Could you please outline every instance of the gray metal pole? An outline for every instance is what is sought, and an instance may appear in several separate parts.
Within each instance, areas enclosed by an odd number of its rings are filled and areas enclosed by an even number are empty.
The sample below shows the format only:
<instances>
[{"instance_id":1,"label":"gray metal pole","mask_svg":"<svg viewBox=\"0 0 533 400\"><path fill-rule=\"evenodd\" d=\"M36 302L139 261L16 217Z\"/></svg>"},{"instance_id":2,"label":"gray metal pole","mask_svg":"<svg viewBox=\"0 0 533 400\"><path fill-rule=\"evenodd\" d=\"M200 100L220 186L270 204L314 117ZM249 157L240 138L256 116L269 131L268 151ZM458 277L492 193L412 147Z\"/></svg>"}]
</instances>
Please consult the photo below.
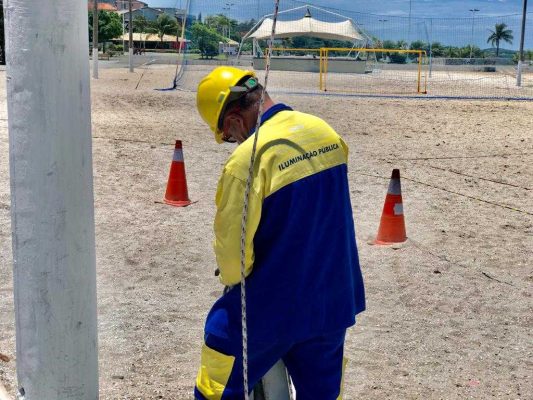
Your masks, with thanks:
<instances>
[{"instance_id":1,"label":"gray metal pole","mask_svg":"<svg viewBox=\"0 0 533 400\"><path fill-rule=\"evenodd\" d=\"M134 72L133 61L133 26L132 5L132 0L129 0L129 22L128 26L129 30L129 72Z\"/></svg>"},{"instance_id":2,"label":"gray metal pole","mask_svg":"<svg viewBox=\"0 0 533 400\"><path fill-rule=\"evenodd\" d=\"M411 27L412 9L412 0L410 0L409 3L409 14L408 25L409 23L408 30L408 39L407 39L410 44L411 40Z\"/></svg>"},{"instance_id":3,"label":"gray metal pole","mask_svg":"<svg viewBox=\"0 0 533 400\"><path fill-rule=\"evenodd\" d=\"M8 115L15 315L16 321L16 356L19 397L28 400L98 400L98 372L95 250L90 103L90 73L87 58L89 47L87 23L88 13L86 2L67 0L4 0L7 41L7 95Z\"/></svg>"},{"instance_id":4,"label":"gray metal pole","mask_svg":"<svg viewBox=\"0 0 533 400\"><path fill-rule=\"evenodd\" d=\"M470 55L470 59L472 59L473 52L473 48L474 32L474 28L475 16L474 18L475 13L473 11L472 13L472 27L471 32Z\"/></svg>"},{"instance_id":5,"label":"gray metal pole","mask_svg":"<svg viewBox=\"0 0 533 400\"><path fill-rule=\"evenodd\" d=\"M122 13L122 45L123 43L122 50L122 54L124 54L125 46L125 41L124 37L125 33L125 15L126 14Z\"/></svg>"},{"instance_id":6,"label":"gray metal pole","mask_svg":"<svg viewBox=\"0 0 533 400\"><path fill-rule=\"evenodd\" d=\"M185 13L182 19L181 34L181 36L182 42L180 42L178 37L178 59L182 51L182 45L185 45L185 30L187 21L187 17L189 12L190 4L190 0L187 0L186 6ZM181 1L180 3L180 9L181 7Z\"/></svg>"},{"instance_id":7,"label":"gray metal pole","mask_svg":"<svg viewBox=\"0 0 533 400\"><path fill-rule=\"evenodd\" d=\"M471 46L470 53L470 59L472 59L473 55L473 49L474 43L473 45L474 39L474 28L475 16L475 12L481 11L478 9L470 9L469 11L473 12L472 13L472 26L471 37L471 41L470 48Z\"/></svg>"},{"instance_id":8,"label":"gray metal pole","mask_svg":"<svg viewBox=\"0 0 533 400\"><path fill-rule=\"evenodd\" d=\"M524 60L524 52L525 32L526 28L527 6L527 0L523 0L523 14L522 23L521 38L519 55L519 59L517 69L517 86L521 87L522 81L522 68Z\"/></svg>"},{"instance_id":9,"label":"gray metal pole","mask_svg":"<svg viewBox=\"0 0 533 400\"><path fill-rule=\"evenodd\" d=\"M93 0L93 37L92 46L93 68L93 78L98 80L98 22L98 0Z\"/></svg>"},{"instance_id":10,"label":"gray metal pole","mask_svg":"<svg viewBox=\"0 0 533 400\"><path fill-rule=\"evenodd\" d=\"M430 26L429 45L429 78L432 78L433 54L432 53L433 47L432 49L433 39L433 20L434 19L430 18Z\"/></svg>"}]
</instances>

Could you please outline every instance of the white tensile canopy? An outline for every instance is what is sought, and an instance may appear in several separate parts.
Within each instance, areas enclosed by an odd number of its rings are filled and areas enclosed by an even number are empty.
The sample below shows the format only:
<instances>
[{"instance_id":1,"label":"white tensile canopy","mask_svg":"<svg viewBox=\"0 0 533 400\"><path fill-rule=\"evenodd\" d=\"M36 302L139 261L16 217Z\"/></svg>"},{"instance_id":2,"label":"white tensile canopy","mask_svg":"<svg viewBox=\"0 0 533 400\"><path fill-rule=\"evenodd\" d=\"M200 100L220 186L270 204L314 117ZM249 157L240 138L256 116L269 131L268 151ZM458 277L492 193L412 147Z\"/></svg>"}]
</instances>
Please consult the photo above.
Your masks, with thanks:
<instances>
[{"instance_id":1,"label":"white tensile canopy","mask_svg":"<svg viewBox=\"0 0 533 400\"><path fill-rule=\"evenodd\" d=\"M286 21L277 20L275 38L287 38L299 36L304 36L313 37L330 40L340 40L349 41L366 40L358 31L352 20L347 20L340 22L327 22L318 20L310 16L306 16L298 20ZM259 27L252 33L246 36L252 38L259 40L269 39L271 35L273 20L272 18L265 18Z\"/></svg>"},{"instance_id":2,"label":"white tensile canopy","mask_svg":"<svg viewBox=\"0 0 533 400\"><path fill-rule=\"evenodd\" d=\"M306 11L302 18L289 20L282 18L278 19L276 25L275 39L288 38L302 36L312 37L330 40L337 40L355 42L362 41L367 42L371 41L370 37L363 32L351 18L311 5L306 5L279 12L279 15L296 14L299 10ZM247 39L252 38L255 44L258 40L270 39L273 22L273 15L265 15L243 38L241 44ZM311 10L316 11L322 18L318 19L311 15Z\"/></svg>"}]
</instances>

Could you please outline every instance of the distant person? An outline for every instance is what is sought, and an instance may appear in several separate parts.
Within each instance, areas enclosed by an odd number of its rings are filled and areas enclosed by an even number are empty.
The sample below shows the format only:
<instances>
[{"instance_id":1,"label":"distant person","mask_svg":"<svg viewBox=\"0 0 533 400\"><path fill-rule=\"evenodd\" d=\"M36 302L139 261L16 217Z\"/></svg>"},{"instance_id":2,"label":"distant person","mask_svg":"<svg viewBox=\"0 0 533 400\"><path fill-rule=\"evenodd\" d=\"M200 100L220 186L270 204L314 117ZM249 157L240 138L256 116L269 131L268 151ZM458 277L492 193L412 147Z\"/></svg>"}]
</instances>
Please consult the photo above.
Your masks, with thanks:
<instances>
[{"instance_id":1,"label":"distant person","mask_svg":"<svg viewBox=\"0 0 533 400\"><path fill-rule=\"evenodd\" d=\"M320 118L293 110L285 104L276 104L265 94L264 113L261 118L253 185L249 198L246 246L246 279L249 385L250 391L279 359L283 360L296 388L298 400L336 400L341 392L345 330L355 324L355 316L365 309L364 287L358 259L347 175L347 146L337 133ZM225 165L216 193L215 241L214 246L221 282L229 288L213 306L207 317L200 369L196 382L195 399L243 399L240 268L241 226L244 194L262 88L253 72L229 67L218 67L207 75L198 85L197 104L200 115L214 133L217 142L235 142L239 144Z\"/></svg>"}]
</instances>

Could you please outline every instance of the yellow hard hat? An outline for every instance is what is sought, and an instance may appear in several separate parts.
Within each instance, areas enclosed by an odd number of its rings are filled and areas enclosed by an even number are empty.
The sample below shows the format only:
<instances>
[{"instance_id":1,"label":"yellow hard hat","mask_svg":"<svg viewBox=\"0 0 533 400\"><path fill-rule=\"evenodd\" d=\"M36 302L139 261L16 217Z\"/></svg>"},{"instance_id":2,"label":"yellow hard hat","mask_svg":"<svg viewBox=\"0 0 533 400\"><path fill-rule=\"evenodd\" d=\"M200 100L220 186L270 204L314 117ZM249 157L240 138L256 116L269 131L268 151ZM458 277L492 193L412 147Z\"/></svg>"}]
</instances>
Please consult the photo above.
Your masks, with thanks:
<instances>
[{"instance_id":1,"label":"yellow hard hat","mask_svg":"<svg viewBox=\"0 0 533 400\"><path fill-rule=\"evenodd\" d=\"M220 118L225 108L230 101L233 93L232 88L240 84L248 78L256 78L256 74L252 71L226 66L216 68L203 78L198 86L197 95L197 108L203 120L209 125L210 129L214 132L217 143L223 143L223 133L219 126Z\"/></svg>"}]
</instances>

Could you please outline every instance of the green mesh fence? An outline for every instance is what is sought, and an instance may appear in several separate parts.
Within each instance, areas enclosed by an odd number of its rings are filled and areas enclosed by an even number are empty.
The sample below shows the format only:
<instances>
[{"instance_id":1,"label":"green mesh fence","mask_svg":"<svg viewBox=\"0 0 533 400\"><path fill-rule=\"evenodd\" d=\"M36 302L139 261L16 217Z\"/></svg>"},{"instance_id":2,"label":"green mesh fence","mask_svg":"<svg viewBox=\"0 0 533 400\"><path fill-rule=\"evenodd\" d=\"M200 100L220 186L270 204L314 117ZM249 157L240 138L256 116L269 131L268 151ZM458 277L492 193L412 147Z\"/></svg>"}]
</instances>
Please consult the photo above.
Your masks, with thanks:
<instances>
[{"instance_id":1,"label":"green mesh fence","mask_svg":"<svg viewBox=\"0 0 533 400\"><path fill-rule=\"evenodd\" d=\"M327 7L327 2L306 3L293 0L281 1L278 36L273 46L280 49L273 53L269 90L296 93L324 93L320 79L327 79L327 93L349 93L382 96L390 95L436 97L514 98L533 99L533 14L529 12L526 33L526 61L523 65L521 87L517 86L518 43L520 39L521 15L490 17L476 15L471 18L413 18L369 14ZM188 5L186 30L187 48L178 58L176 82L179 89L195 91L200 79L218 65L231 65L254 70L262 78L267 42L259 33L268 31L273 2L264 0L247 1L181 0L179 5L185 9ZM505 24L504 31L509 31L497 43L488 39L497 24ZM402 52L398 50L423 50L426 56L420 64L418 55ZM321 56L326 48L342 48L354 51L329 51L326 60ZM320 74L323 62L327 62L327 75ZM420 90L421 83L428 90Z\"/></svg>"}]
</instances>

